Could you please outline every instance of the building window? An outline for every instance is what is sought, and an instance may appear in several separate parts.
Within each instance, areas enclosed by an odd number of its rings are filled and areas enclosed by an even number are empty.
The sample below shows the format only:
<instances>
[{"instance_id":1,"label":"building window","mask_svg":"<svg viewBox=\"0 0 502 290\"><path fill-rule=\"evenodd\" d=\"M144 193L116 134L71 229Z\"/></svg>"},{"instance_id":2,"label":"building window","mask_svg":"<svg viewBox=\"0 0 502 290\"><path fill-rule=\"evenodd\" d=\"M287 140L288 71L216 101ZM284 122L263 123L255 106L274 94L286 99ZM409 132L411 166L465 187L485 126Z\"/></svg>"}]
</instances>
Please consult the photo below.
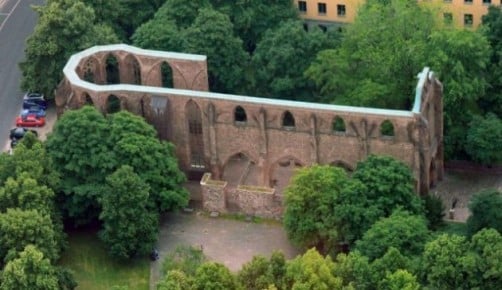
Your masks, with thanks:
<instances>
[{"instance_id":1,"label":"building window","mask_svg":"<svg viewBox=\"0 0 502 290\"><path fill-rule=\"evenodd\" d=\"M286 111L283 116L282 121L282 126L287 129L293 129L295 126L295 120L292 114L288 111Z\"/></svg>"},{"instance_id":2,"label":"building window","mask_svg":"<svg viewBox=\"0 0 502 290\"><path fill-rule=\"evenodd\" d=\"M298 1L298 8L301 13L306 13L307 11L307 5L306 1Z\"/></svg>"},{"instance_id":3,"label":"building window","mask_svg":"<svg viewBox=\"0 0 502 290\"><path fill-rule=\"evenodd\" d=\"M394 137L394 127L392 123L388 120L385 120L385 121L381 123L380 129L380 133L382 137L386 137L386 138L390 137Z\"/></svg>"},{"instance_id":4,"label":"building window","mask_svg":"<svg viewBox=\"0 0 502 290\"><path fill-rule=\"evenodd\" d=\"M464 0L464 4L470 4L468 5L473 4L473 0Z\"/></svg>"},{"instance_id":5,"label":"building window","mask_svg":"<svg viewBox=\"0 0 502 290\"><path fill-rule=\"evenodd\" d=\"M318 26L323 32L327 32L327 26L319 24Z\"/></svg>"},{"instance_id":6,"label":"building window","mask_svg":"<svg viewBox=\"0 0 502 290\"><path fill-rule=\"evenodd\" d=\"M318 3L318 13L321 15L325 15L327 10L326 5L326 3Z\"/></svg>"},{"instance_id":7,"label":"building window","mask_svg":"<svg viewBox=\"0 0 502 290\"><path fill-rule=\"evenodd\" d=\"M491 5L491 0L484 0L482 1L483 5Z\"/></svg>"},{"instance_id":8,"label":"building window","mask_svg":"<svg viewBox=\"0 0 502 290\"><path fill-rule=\"evenodd\" d=\"M245 111L241 106L237 106L235 109L234 114L234 121L238 124L243 124L247 122L247 116Z\"/></svg>"},{"instance_id":9,"label":"building window","mask_svg":"<svg viewBox=\"0 0 502 290\"><path fill-rule=\"evenodd\" d=\"M464 14L464 26L472 26L473 24L473 15L471 14Z\"/></svg>"},{"instance_id":10,"label":"building window","mask_svg":"<svg viewBox=\"0 0 502 290\"><path fill-rule=\"evenodd\" d=\"M343 119L340 117L336 117L333 122L332 127L334 133L337 134L344 134L346 131L345 123Z\"/></svg>"},{"instance_id":11,"label":"building window","mask_svg":"<svg viewBox=\"0 0 502 290\"><path fill-rule=\"evenodd\" d=\"M446 24L452 24L453 22L453 17L452 13L444 13L443 16L445 25Z\"/></svg>"},{"instance_id":12,"label":"building window","mask_svg":"<svg viewBox=\"0 0 502 290\"><path fill-rule=\"evenodd\" d=\"M344 17L346 14L346 6L344 5L337 5L337 15L340 17Z\"/></svg>"}]
</instances>

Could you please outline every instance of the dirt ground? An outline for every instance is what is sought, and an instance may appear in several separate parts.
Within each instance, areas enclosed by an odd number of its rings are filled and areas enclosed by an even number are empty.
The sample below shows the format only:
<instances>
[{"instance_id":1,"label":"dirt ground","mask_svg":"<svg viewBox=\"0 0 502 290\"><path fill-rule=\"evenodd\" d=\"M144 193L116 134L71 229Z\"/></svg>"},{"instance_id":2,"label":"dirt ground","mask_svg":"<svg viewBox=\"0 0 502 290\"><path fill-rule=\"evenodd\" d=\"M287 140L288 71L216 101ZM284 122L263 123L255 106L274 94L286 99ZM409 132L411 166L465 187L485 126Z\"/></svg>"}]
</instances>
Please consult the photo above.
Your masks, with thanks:
<instances>
[{"instance_id":1,"label":"dirt ground","mask_svg":"<svg viewBox=\"0 0 502 290\"><path fill-rule=\"evenodd\" d=\"M495 188L502 190L502 174L493 174L470 172L458 172L450 171L445 174L444 179L434 188L430 192L441 197L446 208L447 213L446 218L450 218L448 213L451 208L455 204L453 220L458 221L466 221L469 215L468 204L472 195L482 190L490 188Z\"/></svg>"},{"instance_id":2,"label":"dirt ground","mask_svg":"<svg viewBox=\"0 0 502 290\"><path fill-rule=\"evenodd\" d=\"M150 278L150 289L155 289L155 285L160 276L161 263L166 254L174 249L179 245L190 245L202 248L204 253L209 259L223 264L236 273L244 263L251 261L253 256L257 255L270 256L274 251L279 250L284 253L287 259L294 258L300 251L292 246L288 240L285 232L280 224L272 222L255 223L220 217L212 218L199 211L195 210L191 213L171 213L162 217L158 245L160 259L152 263Z\"/></svg>"}]
</instances>

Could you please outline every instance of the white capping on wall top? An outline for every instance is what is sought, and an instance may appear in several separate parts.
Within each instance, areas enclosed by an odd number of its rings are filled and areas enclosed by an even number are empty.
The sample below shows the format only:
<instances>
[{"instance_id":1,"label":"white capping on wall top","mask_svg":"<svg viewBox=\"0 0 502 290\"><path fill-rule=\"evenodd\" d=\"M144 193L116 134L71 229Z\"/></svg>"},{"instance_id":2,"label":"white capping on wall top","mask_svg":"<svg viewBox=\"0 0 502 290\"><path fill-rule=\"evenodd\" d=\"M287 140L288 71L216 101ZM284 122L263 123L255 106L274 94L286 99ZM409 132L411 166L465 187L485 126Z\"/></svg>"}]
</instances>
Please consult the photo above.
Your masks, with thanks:
<instances>
[{"instance_id":1,"label":"white capping on wall top","mask_svg":"<svg viewBox=\"0 0 502 290\"><path fill-rule=\"evenodd\" d=\"M432 76L432 73L427 66L418 75L419 80L416 87L414 105L411 111L346 106L293 101L237 95L216 93L212 92L187 90L149 86L126 84L100 85L81 80L75 70L82 60L99 52L118 51L125 51L136 55L140 55L165 59L174 59L192 61L206 61L207 57L202 55L168 52L153 50L147 50L124 44L115 44L113 45L95 46L75 54L71 56L64 68L63 72L68 81L74 85L90 91L99 92L124 92L145 93L155 95L160 95L164 94L188 96L194 98L199 98L231 101L244 103L261 104L269 106L278 106L282 108L310 109L337 112L360 114L383 115L388 116L410 118L419 113L422 91L426 78Z\"/></svg>"}]
</instances>

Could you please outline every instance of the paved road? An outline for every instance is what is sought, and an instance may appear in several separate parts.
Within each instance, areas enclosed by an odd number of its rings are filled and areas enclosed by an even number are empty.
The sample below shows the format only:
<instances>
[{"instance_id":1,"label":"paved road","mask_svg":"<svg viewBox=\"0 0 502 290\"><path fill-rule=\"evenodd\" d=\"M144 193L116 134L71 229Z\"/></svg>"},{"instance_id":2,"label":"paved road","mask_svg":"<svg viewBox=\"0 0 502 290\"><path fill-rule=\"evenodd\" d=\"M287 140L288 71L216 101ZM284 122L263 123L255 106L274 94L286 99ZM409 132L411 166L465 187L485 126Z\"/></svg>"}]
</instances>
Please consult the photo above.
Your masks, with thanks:
<instances>
[{"instance_id":1,"label":"paved road","mask_svg":"<svg viewBox=\"0 0 502 290\"><path fill-rule=\"evenodd\" d=\"M32 32L37 20L37 14L31 9L30 5L42 5L46 2L43 0L0 0L0 140L5 140L9 130L14 124L14 120L20 109L22 102L22 93L20 89L20 78L21 74L17 64L24 58L25 40Z\"/></svg>"}]
</instances>

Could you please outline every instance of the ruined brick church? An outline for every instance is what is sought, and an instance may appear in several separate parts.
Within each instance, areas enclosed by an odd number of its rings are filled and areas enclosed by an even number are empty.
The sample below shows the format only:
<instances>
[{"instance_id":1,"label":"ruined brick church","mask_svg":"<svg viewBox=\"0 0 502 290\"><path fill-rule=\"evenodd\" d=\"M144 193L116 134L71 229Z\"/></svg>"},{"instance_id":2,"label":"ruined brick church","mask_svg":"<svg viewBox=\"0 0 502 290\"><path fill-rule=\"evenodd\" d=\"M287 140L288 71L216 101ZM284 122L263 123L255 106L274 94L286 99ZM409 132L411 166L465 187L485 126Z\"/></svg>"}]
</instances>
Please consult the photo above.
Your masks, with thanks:
<instances>
[{"instance_id":1,"label":"ruined brick church","mask_svg":"<svg viewBox=\"0 0 502 290\"><path fill-rule=\"evenodd\" d=\"M424 195L443 175L443 124L442 85L428 68L419 73L413 107L410 111L332 105L271 99L208 92L207 56L148 50L122 44L93 47L73 55L64 68L64 78L55 92L58 114L89 104L106 114L123 109L142 116L157 129L160 138L174 143L181 168L190 179L200 180L203 206L206 210L223 212L234 210L251 215L275 218L282 215L282 192L296 168L316 164L328 164L342 167L349 171L354 170L358 161L364 160L369 154L383 154L392 156L408 165L412 170L417 192Z\"/></svg>"}]
</instances>

